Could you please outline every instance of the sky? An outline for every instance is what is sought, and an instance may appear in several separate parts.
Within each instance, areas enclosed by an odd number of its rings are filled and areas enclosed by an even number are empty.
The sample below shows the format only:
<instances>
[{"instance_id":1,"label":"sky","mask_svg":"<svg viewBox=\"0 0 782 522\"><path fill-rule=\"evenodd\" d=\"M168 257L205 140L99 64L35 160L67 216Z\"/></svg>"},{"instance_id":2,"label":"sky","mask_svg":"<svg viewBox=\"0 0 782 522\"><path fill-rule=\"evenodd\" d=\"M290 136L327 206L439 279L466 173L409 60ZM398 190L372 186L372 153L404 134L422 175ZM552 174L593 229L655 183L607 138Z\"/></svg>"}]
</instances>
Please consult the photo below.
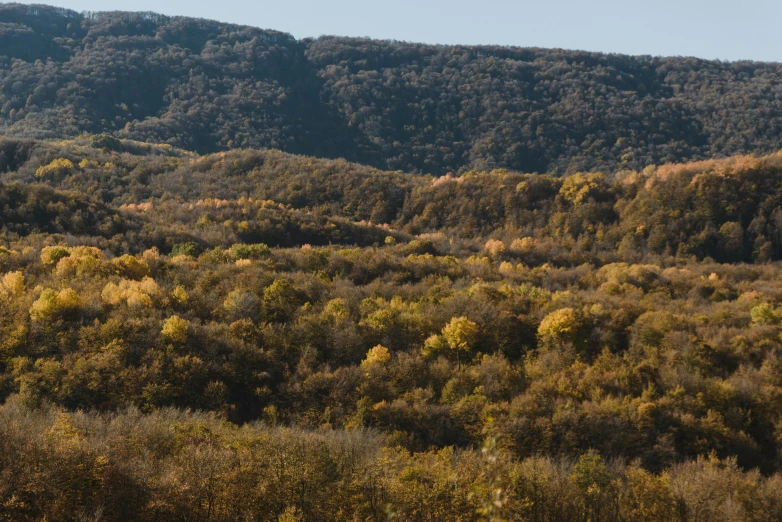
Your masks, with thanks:
<instances>
[{"instance_id":1,"label":"sky","mask_svg":"<svg viewBox=\"0 0 782 522\"><path fill-rule=\"evenodd\" d=\"M129 10L198 17L288 32L299 38L323 35L359 36L441 44L488 44L573 49L638 55L691 56L708 59L773 61L782 62L782 40L779 29L782 18L782 0L425 0L207 0L64 0L40 0L26 3L45 3L82 11Z\"/></svg>"}]
</instances>

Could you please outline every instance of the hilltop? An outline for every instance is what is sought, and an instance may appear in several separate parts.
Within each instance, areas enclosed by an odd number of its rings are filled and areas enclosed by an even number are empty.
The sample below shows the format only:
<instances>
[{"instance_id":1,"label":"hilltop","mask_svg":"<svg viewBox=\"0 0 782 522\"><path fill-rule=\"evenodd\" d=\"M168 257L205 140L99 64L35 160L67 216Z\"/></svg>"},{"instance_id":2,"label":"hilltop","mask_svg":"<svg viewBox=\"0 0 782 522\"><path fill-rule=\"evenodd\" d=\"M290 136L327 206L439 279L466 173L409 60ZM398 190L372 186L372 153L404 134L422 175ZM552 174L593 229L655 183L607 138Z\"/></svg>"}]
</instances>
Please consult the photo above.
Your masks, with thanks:
<instances>
[{"instance_id":1,"label":"hilltop","mask_svg":"<svg viewBox=\"0 0 782 522\"><path fill-rule=\"evenodd\" d=\"M683 58L611 55L576 51L470 46L442 46L336 37L299 40L280 32L203 20L144 13L80 13L51 7L0 4L0 132L11 137L58 138L107 132L119 137L166 144L203 153L239 148L272 148L319 157L342 158L383 169L440 175L452 172L506 168L517 171L561 174L592 170L642 169L645 165L776 151L782 140L782 65L774 63L722 62Z\"/></svg>"}]
</instances>

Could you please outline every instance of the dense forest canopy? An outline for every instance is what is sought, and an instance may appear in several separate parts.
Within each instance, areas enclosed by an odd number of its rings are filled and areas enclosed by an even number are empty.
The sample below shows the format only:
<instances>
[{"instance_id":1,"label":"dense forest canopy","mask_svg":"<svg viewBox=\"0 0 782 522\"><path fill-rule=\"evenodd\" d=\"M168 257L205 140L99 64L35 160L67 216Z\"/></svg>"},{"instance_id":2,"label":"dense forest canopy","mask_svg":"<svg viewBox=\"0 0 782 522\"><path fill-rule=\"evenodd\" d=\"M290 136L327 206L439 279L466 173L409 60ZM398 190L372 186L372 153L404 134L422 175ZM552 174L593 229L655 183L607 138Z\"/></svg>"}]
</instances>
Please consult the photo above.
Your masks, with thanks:
<instances>
[{"instance_id":1,"label":"dense forest canopy","mask_svg":"<svg viewBox=\"0 0 782 522\"><path fill-rule=\"evenodd\" d=\"M0 520L232 520L577 521L776 521L782 516L782 277L782 154L658 165L611 174L579 173L563 177L498 169L435 177L269 150L240 149L204 154L101 134L62 140L4 139L0 141L0 510Z\"/></svg>"},{"instance_id":2,"label":"dense forest canopy","mask_svg":"<svg viewBox=\"0 0 782 522\"><path fill-rule=\"evenodd\" d=\"M186 237L206 248L230 246L234 242L261 242L276 246L344 244L373 245L387 235L407 239L420 234L443 233L461 240L531 238L551 246L535 260L557 264L638 260L648 255L728 262L763 262L782 259L782 153L648 167L641 171L623 171L613 175L580 172L567 177L519 173L502 169L439 177L384 171L349 162L293 155L273 150L242 149L202 155L163 145L154 145L99 135L61 141L4 139L0 144L0 180L27 191L40 184L93 199L95 206L135 211L134 216L114 217L119 232L132 225L149 235L134 248L143 248L147 240L164 250Z\"/></svg>"},{"instance_id":3,"label":"dense forest canopy","mask_svg":"<svg viewBox=\"0 0 782 522\"><path fill-rule=\"evenodd\" d=\"M782 72L778 63L722 62L683 58L635 57L573 51L495 47L440 46L337 37L297 40L284 33L202 20L145 13L80 13L44 6L0 4L0 131L7 136L43 138L74 137L82 133L110 132L118 137L171 145L204 153L240 147L271 148L321 157L342 158L384 169L441 175L451 172L505 168L518 171L561 174L589 170L642 169L645 165L776 151L782 138Z\"/></svg>"},{"instance_id":4,"label":"dense forest canopy","mask_svg":"<svg viewBox=\"0 0 782 522\"><path fill-rule=\"evenodd\" d=\"M779 64L610 55L558 50L430 45L333 37L299 40L281 32L150 13L81 13L44 6L0 5L0 522L248 521L553 522L778 522L782 517L782 77Z\"/></svg>"}]
</instances>

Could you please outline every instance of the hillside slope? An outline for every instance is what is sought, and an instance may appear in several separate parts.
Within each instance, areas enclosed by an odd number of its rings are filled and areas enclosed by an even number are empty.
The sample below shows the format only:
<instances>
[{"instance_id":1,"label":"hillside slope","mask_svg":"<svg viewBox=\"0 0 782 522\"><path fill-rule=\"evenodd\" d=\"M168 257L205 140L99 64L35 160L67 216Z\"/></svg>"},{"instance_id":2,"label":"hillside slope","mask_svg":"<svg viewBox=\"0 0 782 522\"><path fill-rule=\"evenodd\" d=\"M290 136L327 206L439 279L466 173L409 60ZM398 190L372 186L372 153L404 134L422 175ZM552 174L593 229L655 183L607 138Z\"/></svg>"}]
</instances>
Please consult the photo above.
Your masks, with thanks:
<instances>
[{"instance_id":1,"label":"hillside slope","mask_svg":"<svg viewBox=\"0 0 782 522\"><path fill-rule=\"evenodd\" d=\"M461 239L512 237L521 234L555 245L535 258L540 262L576 263L638 260L647 255L712 258L722 262L782 260L782 153L648 167L641 171L624 171L618 174L578 173L565 177L498 170L467 172L460 176L433 177L400 172L390 172L340 160L327 160L269 150L246 149L202 155L168 147L124 140L112 140L104 135L63 141L0 140L0 181L28 184L46 184L56 189L81 193L112 207L140 210L164 243L183 239L170 228L175 225L191 238L202 238L203 246L219 246L238 240L284 245L333 243L371 245L392 231L406 236L440 232Z\"/></svg>"},{"instance_id":2,"label":"hillside slope","mask_svg":"<svg viewBox=\"0 0 782 522\"><path fill-rule=\"evenodd\" d=\"M782 139L782 71L776 63L727 63L685 58L634 57L572 51L491 47L437 46L408 43L329 37L299 41L284 33L209 21L142 13L79 13L50 7L2 4L0 8L0 131L8 136L53 138L109 132L125 138L168 144L204 153L239 147L270 148L323 157L339 157L385 169L438 174L466 169L507 168L524 172L638 169L645 165L777 150Z\"/></svg>"}]
</instances>

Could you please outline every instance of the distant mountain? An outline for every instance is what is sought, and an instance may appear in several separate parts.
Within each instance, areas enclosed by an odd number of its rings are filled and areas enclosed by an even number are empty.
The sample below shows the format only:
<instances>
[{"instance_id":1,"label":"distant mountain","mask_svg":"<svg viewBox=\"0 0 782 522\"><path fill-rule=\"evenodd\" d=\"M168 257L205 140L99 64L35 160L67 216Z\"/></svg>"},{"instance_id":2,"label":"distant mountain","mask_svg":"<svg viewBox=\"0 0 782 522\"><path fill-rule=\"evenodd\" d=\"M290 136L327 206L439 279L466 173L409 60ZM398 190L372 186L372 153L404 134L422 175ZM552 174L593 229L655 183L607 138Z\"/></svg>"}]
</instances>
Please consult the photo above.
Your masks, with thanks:
<instances>
[{"instance_id":1,"label":"distant mountain","mask_svg":"<svg viewBox=\"0 0 782 522\"><path fill-rule=\"evenodd\" d=\"M0 4L0 133L15 137L56 138L107 132L119 137L167 144L204 153L240 147L269 148L323 157L339 157L388 170L442 174L454 170L505 168L527 172L571 173L576 171L638 169L650 164L776 151L782 141L782 65L776 63L722 62L683 58L634 57L572 51L494 47L442 46L334 37L297 40L288 34L203 20L144 13L83 13L44 6Z\"/></svg>"}]
</instances>

